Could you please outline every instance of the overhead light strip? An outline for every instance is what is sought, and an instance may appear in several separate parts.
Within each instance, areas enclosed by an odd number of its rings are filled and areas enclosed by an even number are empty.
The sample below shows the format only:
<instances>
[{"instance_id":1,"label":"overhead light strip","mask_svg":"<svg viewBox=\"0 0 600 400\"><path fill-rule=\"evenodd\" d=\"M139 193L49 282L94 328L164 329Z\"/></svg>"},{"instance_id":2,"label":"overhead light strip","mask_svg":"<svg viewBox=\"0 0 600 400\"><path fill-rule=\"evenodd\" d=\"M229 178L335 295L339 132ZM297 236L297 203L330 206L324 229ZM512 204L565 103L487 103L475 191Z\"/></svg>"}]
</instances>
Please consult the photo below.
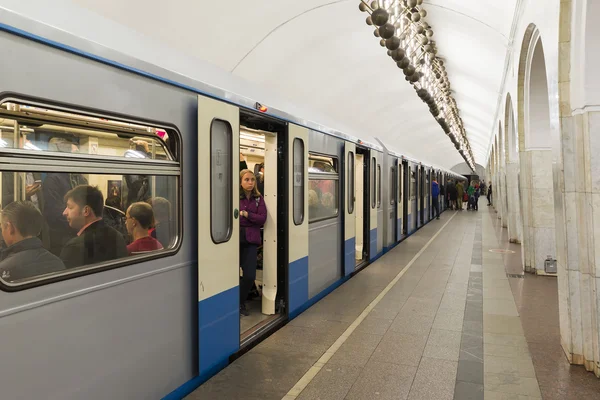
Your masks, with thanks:
<instances>
[{"instance_id":1,"label":"overhead light strip","mask_svg":"<svg viewBox=\"0 0 600 400\"><path fill-rule=\"evenodd\" d=\"M443 130L450 138L454 145L471 169L475 170L474 156L455 100L451 94L450 84L443 60L437 56L437 47L435 42L432 38L434 34L432 28L425 20L427 12L422 5L424 0L374 0L369 4L365 1L360 1L359 8L362 12L370 13L365 22L376 27L374 35L380 39L380 46L388 48L388 54L403 72L407 81L411 83L419 96L429 107L431 113Z\"/></svg>"}]
</instances>

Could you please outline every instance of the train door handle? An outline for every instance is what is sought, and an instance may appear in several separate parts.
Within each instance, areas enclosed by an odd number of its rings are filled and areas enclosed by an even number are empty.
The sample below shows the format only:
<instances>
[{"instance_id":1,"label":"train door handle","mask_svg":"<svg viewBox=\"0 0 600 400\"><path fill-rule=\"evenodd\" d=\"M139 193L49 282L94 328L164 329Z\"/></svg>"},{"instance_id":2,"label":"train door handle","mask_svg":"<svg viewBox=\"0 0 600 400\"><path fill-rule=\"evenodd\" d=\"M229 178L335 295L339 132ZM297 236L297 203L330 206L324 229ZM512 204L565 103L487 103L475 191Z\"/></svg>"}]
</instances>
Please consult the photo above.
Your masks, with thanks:
<instances>
[{"instance_id":1,"label":"train door handle","mask_svg":"<svg viewBox=\"0 0 600 400\"><path fill-rule=\"evenodd\" d=\"M238 219L239 213L238 209L236 209L238 208L234 209L234 218L237 219Z\"/></svg>"}]
</instances>

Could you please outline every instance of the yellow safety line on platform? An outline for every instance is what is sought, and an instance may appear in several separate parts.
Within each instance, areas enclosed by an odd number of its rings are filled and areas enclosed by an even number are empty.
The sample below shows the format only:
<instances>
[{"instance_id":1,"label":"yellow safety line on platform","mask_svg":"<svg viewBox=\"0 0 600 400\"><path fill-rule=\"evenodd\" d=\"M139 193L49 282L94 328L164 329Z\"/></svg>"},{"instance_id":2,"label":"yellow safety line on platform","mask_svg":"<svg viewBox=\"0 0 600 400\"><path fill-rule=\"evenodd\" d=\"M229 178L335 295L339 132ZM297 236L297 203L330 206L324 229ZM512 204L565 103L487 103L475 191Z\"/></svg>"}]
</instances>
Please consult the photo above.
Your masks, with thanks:
<instances>
[{"instance_id":1,"label":"yellow safety line on platform","mask_svg":"<svg viewBox=\"0 0 600 400\"><path fill-rule=\"evenodd\" d=\"M457 214L456 211L449 219L423 247L382 291L365 309L346 330L306 373L281 400L295 400L314 378L322 368L333 356L342 345L350 336L354 331L373 309L390 290L436 238Z\"/></svg>"}]
</instances>

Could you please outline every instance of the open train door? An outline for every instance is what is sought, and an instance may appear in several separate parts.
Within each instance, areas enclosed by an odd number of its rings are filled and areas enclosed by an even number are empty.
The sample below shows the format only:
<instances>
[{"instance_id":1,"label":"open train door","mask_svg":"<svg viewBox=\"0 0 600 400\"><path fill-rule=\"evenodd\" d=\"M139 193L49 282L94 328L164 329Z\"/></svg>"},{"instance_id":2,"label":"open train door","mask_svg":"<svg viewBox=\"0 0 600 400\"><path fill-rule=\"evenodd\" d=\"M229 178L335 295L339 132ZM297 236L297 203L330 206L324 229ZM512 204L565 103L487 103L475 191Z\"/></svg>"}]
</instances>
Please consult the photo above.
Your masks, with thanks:
<instances>
[{"instance_id":1,"label":"open train door","mask_svg":"<svg viewBox=\"0 0 600 400\"><path fill-rule=\"evenodd\" d=\"M288 167L289 171L288 182L290 182L288 196L289 219L288 224L288 302L288 312L291 319L300 313L303 307L308 300L309 290L308 271L309 267L308 258L309 253L308 242L309 237L308 229L309 219L308 210L309 206L308 185L308 160L309 138L308 129L290 123L289 127L288 154L290 154Z\"/></svg>"},{"instance_id":2,"label":"open train door","mask_svg":"<svg viewBox=\"0 0 600 400\"><path fill-rule=\"evenodd\" d=\"M356 144L345 141L345 153L344 157L345 163L345 206L344 233L344 276L350 275L355 269L356 264L355 257L356 233L356 228L355 191L355 164Z\"/></svg>"},{"instance_id":3,"label":"open train door","mask_svg":"<svg viewBox=\"0 0 600 400\"><path fill-rule=\"evenodd\" d=\"M198 101L198 242L198 272L199 376L209 376L226 365L229 356L239 350L240 336L239 306L240 302L239 285L239 131L240 112L238 107L208 98L199 96Z\"/></svg>"}]
</instances>

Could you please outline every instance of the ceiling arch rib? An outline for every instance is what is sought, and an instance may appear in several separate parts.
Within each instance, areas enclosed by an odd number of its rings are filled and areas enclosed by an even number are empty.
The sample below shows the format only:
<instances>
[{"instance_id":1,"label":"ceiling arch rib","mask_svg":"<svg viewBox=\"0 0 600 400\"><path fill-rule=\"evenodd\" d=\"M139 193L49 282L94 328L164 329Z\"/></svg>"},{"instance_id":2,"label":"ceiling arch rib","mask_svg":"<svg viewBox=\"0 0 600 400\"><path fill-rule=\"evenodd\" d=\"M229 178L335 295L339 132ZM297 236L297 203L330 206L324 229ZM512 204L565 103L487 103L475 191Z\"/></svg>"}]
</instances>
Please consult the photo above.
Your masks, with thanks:
<instances>
[{"instance_id":1,"label":"ceiling arch rib","mask_svg":"<svg viewBox=\"0 0 600 400\"><path fill-rule=\"evenodd\" d=\"M299 117L319 123L323 123L357 137L377 137L394 152L410 154L421 160L449 168L462 160L453 146L399 70L389 59L364 21L366 16L357 9L357 0L280 0L276 2L235 0L211 3L210 18L204 18L198 24L198 16L207 14L206 3L187 0L171 0L168 7L156 0L103 0L71 0L75 7L82 7L140 33L152 40L212 64L237 76L287 100L301 111ZM439 54L444 56L446 68L476 162L485 163L502 73L516 0L465 2L461 0L425 0L423 4L428 12L427 21L434 28Z\"/></svg>"}]
</instances>

